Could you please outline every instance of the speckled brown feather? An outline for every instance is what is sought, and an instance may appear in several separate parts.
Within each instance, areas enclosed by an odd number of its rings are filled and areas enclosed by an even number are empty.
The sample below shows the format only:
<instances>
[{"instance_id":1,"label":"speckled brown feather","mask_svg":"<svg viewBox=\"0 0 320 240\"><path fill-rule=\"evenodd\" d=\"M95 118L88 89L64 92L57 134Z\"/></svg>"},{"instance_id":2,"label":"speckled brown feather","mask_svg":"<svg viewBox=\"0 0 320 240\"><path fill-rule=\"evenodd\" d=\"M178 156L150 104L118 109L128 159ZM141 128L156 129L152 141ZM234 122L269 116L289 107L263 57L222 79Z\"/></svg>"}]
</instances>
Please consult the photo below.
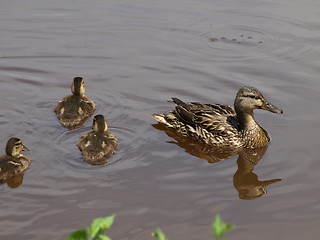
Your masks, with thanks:
<instances>
[{"instance_id":1,"label":"speckled brown feather","mask_svg":"<svg viewBox=\"0 0 320 240\"><path fill-rule=\"evenodd\" d=\"M178 131L186 136L190 136L202 142L215 146L223 145L227 146L228 145L236 147L241 146L242 144L239 137L237 121L235 117L235 112L233 108L227 105L213 104L207 104L196 102L185 103L178 99L174 98L173 101L178 104L172 112L165 114L153 114L154 118L160 122ZM159 121L161 117L162 121Z\"/></svg>"},{"instance_id":2,"label":"speckled brown feather","mask_svg":"<svg viewBox=\"0 0 320 240\"><path fill-rule=\"evenodd\" d=\"M54 110L56 114L58 119L63 126L69 129L73 129L83 124L88 118L92 116L95 110L95 105L93 101L91 100L86 96L76 96L72 95L66 97L59 101L58 105L54 108ZM79 111L79 108L81 108L81 111Z\"/></svg>"},{"instance_id":3,"label":"speckled brown feather","mask_svg":"<svg viewBox=\"0 0 320 240\"><path fill-rule=\"evenodd\" d=\"M77 146L81 152L83 156L85 161L94 165L101 164L99 161L103 158L107 158L114 153L114 152L118 145L116 137L109 131L107 131L103 133L98 133L94 131L92 131L82 136Z\"/></svg>"},{"instance_id":4,"label":"speckled brown feather","mask_svg":"<svg viewBox=\"0 0 320 240\"><path fill-rule=\"evenodd\" d=\"M25 172L28 168L31 162L29 158L28 158L23 155L18 156L20 157L14 157L6 155L4 155L0 157L0 181L2 182L18 174Z\"/></svg>"}]
</instances>

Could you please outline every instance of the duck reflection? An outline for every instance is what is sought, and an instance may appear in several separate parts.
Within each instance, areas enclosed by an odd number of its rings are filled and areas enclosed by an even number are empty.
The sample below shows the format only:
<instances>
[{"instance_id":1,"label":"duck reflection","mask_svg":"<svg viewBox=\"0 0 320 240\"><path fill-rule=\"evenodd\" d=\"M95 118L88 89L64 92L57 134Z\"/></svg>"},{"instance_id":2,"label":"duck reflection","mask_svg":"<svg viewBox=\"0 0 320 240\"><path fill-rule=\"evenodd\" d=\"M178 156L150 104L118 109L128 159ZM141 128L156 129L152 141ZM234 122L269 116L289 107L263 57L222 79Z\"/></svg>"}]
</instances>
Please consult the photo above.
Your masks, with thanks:
<instances>
[{"instance_id":1,"label":"duck reflection","mask_svg":"<svg viewBox=\"0 0 320 240\"><path fill-rule=\"evenodd\" d=\"M253 171L256 166L264 155L269 145L253 149L247 149L245 148L237 149L225 147L214 147L204 144L198 142L192 138L183 136L175 131L159 123L151 125L156 129L164 131L167 135L176 141L168 141L168 143L175 144L182 148L188 153L192 155L206 160L210 163L215 163L232 157L239 154L237 161L238 168L233 177L233 184L238 192L240 199L248 200L258 198L267 193L265 187L273 183L281 181L281 179L273 179L264 181L260 181L257 175Z\"/></svg>"},{"instance_id":2,"label":"duck reflection","mask_svg":"<svg viewBox=\"0 0 320 240\"><path fill-rule=\"evenodd\" d=\"M23 173L16 175L10 178L5 180L1 180L0 183L0 185L5 184L7 184L8 187L13 188L18 188L23 182L24 173Z\"/></svg>"},{"instance_id":3,"label":"duck reflection","mask_svg":"<svg viewBox=\"0 0 320 240\"><path fill-rule=\"evenodd\" d=\"M239 198L248 200L260 197L266 193L265 187L273 183L281 181L281 179L274 179L263 181L259 181L257 174L253 173L254 168L258 164L260 160L264 155L268 147L267 144L266 146L254 149L243 149L239 152L239 156L237 162L238 168L233 177L233 183L239 194Z\"/></svg>"}]
</instances>

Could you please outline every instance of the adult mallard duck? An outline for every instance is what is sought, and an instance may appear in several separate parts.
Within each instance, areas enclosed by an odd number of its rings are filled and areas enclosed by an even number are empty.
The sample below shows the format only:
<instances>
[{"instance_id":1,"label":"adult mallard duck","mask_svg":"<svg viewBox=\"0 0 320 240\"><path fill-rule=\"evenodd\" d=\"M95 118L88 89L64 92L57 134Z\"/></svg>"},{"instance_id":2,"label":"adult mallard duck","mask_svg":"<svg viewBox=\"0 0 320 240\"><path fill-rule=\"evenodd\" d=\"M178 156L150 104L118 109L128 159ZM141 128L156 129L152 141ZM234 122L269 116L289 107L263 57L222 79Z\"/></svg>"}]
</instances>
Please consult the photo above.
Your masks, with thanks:
<instances>
[{"instance_id":1,"label":"adult mallard duck","mask_svg":"<svg viewBox=\"0 0 320 240\"><path fill-rule=\"evenodd\" d=\"M21 154L21 151L29 151L29 149L25 146L23 144L21 140L17 138L10 138L7 143L6 148L6 155L0 156L0 181L6 181L6 180L23 172L29 167L30 163L30 159L29 159L25 156Z\"/></svg>"},{"instance_id":2,"label":"adult mallard duck","mask_svg":"<svg viewBox=\"0 0 320 240\"><path fill-rule=\"evenodd\" d=\"M230 147L239 148L237 147L254 148L264 146L270 141L269 134L254 120L253 110L258 109L267 110L274 113L278 113L283 114L282 110L269 103L259 90L253 87L244 86L237 93L234 103L234 108L227 105L215 104L207 104L195 102L186 103L174 97L173 102L177 104L174 110L168 113L153 114L153 116L158 122L163 124L168 127L173 129L185 136L189 136L197 140L213 146Z\"/></svg>"},{"instance_id":3,"label":"adult mallard duck","mask_svg":"<svg viewBox=\"0 0 320 240\"><path fill-rule=\"evenodd\" d=\"M83 156L85 161L94 165L97 165L106 163L105 159L112 155L118 144L116 138L108 129L107 123L102 115L96 115L93 120L92 131L82 136L80 140L77 145Z\"/></svg>"},{"instance_id":4,"label":"adult mallard duck","mask_svg":"<svg viewBox=\"0 0 320 240\"><path fill-rule=\"evenodd\" d=\"M69 129L73 129L81 125L90 117L91 117L95 110L95 106L94 102L84 95L85 91L85 85L84 80L80 77L75 77L72 83L71 90L73 95L65 97L61 100L60 100L58 104L54 109L58 119L63 126Z\"/></svg>"}]
</instances>

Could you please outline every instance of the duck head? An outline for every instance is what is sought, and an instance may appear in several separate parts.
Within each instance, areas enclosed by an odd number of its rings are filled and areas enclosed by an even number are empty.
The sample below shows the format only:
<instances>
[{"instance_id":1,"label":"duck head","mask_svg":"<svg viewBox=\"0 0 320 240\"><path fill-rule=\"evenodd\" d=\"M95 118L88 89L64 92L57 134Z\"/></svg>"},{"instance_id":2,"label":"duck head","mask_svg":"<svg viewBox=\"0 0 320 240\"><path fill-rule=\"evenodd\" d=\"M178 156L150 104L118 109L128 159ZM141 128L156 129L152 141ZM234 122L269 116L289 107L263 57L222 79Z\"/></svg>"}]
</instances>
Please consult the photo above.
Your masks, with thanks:
<instances>
[{"instance_id":1,"label":"duck head","mask_svg":"<svg viewBox=\"0 0 320 240\"><path fill-rule=\"evenodd\" d=\"M83 96L85 92L85 84L83 78L79 77L75 77L72 83L71 90L73 94L73 95L78 96Z\"/></svg>"},{"instance_id":2,"label":"duck head","mask_svg":"<svg viewBox=\"0 0 320 240\"><path fill-rule=\"evenodd\" d=\"M17 138L10 138L7 143L6 148L6 153L8 156L17 157L19 156L21 151L29 151L29 149L25 146L23 144L21 140Z\"/></svg>"},{"instance_id":3,"label":"duck head","mask_svg":"<svg viewBox=\"0 0 320 240\"><path fill-rule=\"evenodd\" d=\"M269 102L267 100L258 89L248 86L243 86L238 92L235 99L234 106L237 113L241 112L250 113L255 109L261 109L269 111L275 113L282 114L283 112L282 110L273 105Z\"/></svg>"},{"instance_id":4,"label":"duck head","mask_svg":"<svg viewBox=\"0 0 320 240\"><path fill-rule=\"evenodd\" d=\"M92 128L95 132L99 132L102 133L107 131L108 127L106 122L103 116L104 115L96 115L93 120L93 123Z\"/></svg>"}]
</instances>

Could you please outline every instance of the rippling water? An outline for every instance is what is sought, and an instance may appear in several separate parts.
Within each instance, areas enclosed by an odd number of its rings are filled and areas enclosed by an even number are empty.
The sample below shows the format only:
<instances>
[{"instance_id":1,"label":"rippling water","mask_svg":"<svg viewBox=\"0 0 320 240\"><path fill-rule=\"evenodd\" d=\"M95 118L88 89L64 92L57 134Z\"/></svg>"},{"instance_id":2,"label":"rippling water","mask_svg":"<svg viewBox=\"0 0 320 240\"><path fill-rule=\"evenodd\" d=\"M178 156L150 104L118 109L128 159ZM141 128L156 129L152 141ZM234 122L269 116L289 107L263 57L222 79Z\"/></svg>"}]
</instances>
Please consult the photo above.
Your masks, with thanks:
<instances>
[{"instance_id":1,"label":"rippling water","mask_svg":"<svg viewBox=\"0 0 320 240\"><path fill-rule=\"evenodd\" d=\"M0 16L0 102L1 144L3 151L8 138L14 136L21 138L30 151L25 154L33 160L30 169L24 174L23 182L18 188L10 188L6 185L0 185L0 239L65 239L70 232L86 227L93 218L117 214L116 222L108 234L114 239L150 239L150 233L159 226L172 239L211 239L210 224L216 213L220 213L223 219L238 226L228 235L228 239L317 239L319 234L319 179L318 135L320 83L318 79L319 74L320 4L316 1L307 0L302 3L295 1L208 1L204 0L170 1L97 1L38 1L13 1L1 3ZM272 141L259 163L237 169L237 157L211 164L194 153L194 148L187 150L171 143L174 139L153 127L152 113L169 111L173 106L165 101L173 96L189 101L198 101L232 105L237 90L244 84L258 87L272 103L284 110L284 115L275 115L268 112L256 111L256 120L272 135ZM90 130L92 118L81 128L71 131L64 129L56 119L52 109L60 98L70 94L70 84L74 76L83 76L87 86L86 94L98 105L96 113L105 115L111 130L119 139L119 148L107 165L94 167L84 162L75 145L81 135ZM283 179L266 187L267 193L251 200L241 200L238 189L239 180L244 175L259 181ZM245 160L238 158L238 164Z\"/></svg>"}]
</instances>

